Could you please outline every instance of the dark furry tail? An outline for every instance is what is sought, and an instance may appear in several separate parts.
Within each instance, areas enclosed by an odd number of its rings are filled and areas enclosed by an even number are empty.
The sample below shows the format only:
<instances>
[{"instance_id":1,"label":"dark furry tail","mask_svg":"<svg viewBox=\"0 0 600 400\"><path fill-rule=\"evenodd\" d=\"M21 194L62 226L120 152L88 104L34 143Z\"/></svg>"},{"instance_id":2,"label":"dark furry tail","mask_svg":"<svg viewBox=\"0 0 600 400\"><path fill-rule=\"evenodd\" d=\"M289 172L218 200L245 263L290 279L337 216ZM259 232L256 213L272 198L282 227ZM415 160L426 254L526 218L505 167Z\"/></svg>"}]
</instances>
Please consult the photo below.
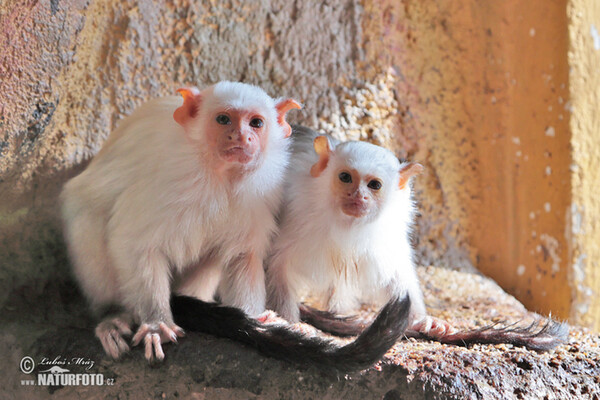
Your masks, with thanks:
<instances>
[{"instance_id":1,"label":"dark furry tail","mask_svg":"<svg viewBox=\"0 0 600 400\"><path fill-rule=\"evenodd\" d=\"M567 341L569 330L568 325L549 319L543 324L538 320L525 327L514 326L515 324L505 327L497 327L498 323L475 330L458 332L438 339L433 339L442 343L460 345L466 345L475 343L490 344L498 344L505 343L525 347L529 349L542 351L549 350Z\"/></svg>"},{"instance_id":2,"label":"dark furry tail","mask_svg":"<svg viewBox=\"0 0 600 400\"><path fill-rule=\"evenodd\" d=\"M310 337L291 329L285 325L265 325L248 316L241 310L212 303L207 303L194 298L182 296L174 296L171 300L171 306L176 323L186 330L206 333L235 340L254 347L266 355L280 359L334 369L340 372L349 372L364 369L379 361L383 356L403 334L407 325L410 303L408 296L403 299L393 299L383 308L373 323L360 334L353 342L341 347L332 340L314 336Z\"/></svg>"},{"instance_id":3,"label":"dark furry tail","mask_svg":"<svg viewBox=\"0 0 600 400\"><path fill-rule=\"evenodd\" d=\"M368 322L362 320L355 316L346 316L342 317L327 311L318 310L304 304L300 304L300 316L302 321L314 326L322 331L341 337L355 336L360 334L368 325Z\"/></svg>"},{"instance_id":4,"label":"dark furry tail","mask_svg":"<svg viewBox=\"0 0 600 400\"><path fill-rule=\"evenodd\" d=\"M406 336L437 341L445 344L464 345L464 346L476 343L483 344L511 344L517 346L521 346L534 350L549 350L567 341L569 329L567 324L548 319L545 323L540 319L526 326L517 326L518 323L506 326L501 326L497 323L478 329L458 332L440 337L431 337L408 329L405 333ZM323 331L340 336L353 336L359 334L366 324L364 320L353 317L340 317L328 312L317 310L303 304L300 309L301 313L301 319Z\"/></svg>"}]
</instances>

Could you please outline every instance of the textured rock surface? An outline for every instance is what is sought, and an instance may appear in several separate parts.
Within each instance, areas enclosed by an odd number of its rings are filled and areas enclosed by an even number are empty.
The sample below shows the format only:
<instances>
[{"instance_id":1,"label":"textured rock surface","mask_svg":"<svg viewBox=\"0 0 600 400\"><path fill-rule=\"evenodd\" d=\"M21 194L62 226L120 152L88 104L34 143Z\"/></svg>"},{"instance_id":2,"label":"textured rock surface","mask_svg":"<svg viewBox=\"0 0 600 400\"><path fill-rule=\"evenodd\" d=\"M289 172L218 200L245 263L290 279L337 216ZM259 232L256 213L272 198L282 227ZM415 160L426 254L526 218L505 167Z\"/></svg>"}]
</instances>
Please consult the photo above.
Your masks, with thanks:
<instances>
[{"instance_id":1,"label":"textured rock surface","mask_svg":"<svg viewBox=\"0 0 600 400\"><path fill-rule=\"evenodd\" d=\"M493 399L597 399L600 394L600 336L572 328L570 342L546 353L538 353L506 345L477 345L467 348L411 339L398 343L379 365L359 374L340 376L263 357L255 351L233 342L204 335L190 334L177 345L166 346L167 359L164 364L154 368L148 366L139 347L119 363L106 359L98 342L93 336L90 322L74 304L76 293L69 298L50 298L25 320L16 309L0 318L4 330L0 343L7 351L0 363L0 371L4 377L0 395L4 398L118 398L275 399L283 398L312 399ZM447 318L462 327L477 327L501 319L511 322L532 317L519 302L505 294L494 282L480 276L429 267L419 270L430 312L434 315ZM22 386L21 380L32 379L18 370L19 362L24 355L32 356L38 363L43 357L64 359L81 358L95 362L89 371L114 380L114 385L100 388L83 386L56 388ZM84 366L64 365L73 372L85 372Z\"/></svg>"}]
</instances>

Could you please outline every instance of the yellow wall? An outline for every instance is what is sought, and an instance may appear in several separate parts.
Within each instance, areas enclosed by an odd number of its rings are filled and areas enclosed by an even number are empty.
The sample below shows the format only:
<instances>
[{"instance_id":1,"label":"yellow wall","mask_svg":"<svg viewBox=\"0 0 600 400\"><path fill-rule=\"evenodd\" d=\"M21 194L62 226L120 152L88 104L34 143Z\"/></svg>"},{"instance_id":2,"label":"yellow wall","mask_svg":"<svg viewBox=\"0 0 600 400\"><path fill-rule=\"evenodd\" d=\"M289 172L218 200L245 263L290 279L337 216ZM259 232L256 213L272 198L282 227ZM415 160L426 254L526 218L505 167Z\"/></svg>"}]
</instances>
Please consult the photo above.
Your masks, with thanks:
<instances>
[{"instance_id":1,"label":"yellow wall","mask_svg":"<svg viewBox=\"0 0 600 400\"><path fill-rule=\"evenodd\" d=\"M590 31L591 20L600 21L597 1L466 2L462 1L424 2L366 1L363 25L366 75L392 71L392 82L398 95L397 142L401 152L425 162L428 172L417 180L416 187L422 215L419 221L418 244L421 260L457 267L465 266L465 258L523 302L528 308L591 326L600 326L597 298L600 287L597 270L599 217L597 180L600 145L597 110L600 95L598 51L594 51Z\"/></svg>"},{"instance_id":2,"label":"yellow wall","mask_svg":"<svg viewBox=\"0 0 600 400\"><path fill-rule=\"evenodd\" d=\"M495 22L492 31L498 32L485 64L488 94L480 99L478 128L475 132L480 163L479 169L482 199L474 216L473 244L478 250L478 267L530 308L545 313L552 312L563 319L569 317L572 293L567 280L570 265L568 258L568 239L565 235L566 214L570 207L571 187L569 167L570 163L569 97L567 51L568 43L567 30L566 1L538 2L515 2L506 2L481 18Z\"/></svg>"},{"instance_id":3,"label":"yellow wall","mask_svg":"<svg viewBox=\"0 0 600 400\"><path fill-rule=\"evenodd\" d=\"M573 292L573 304L571 312L571 321L587 326L593 326L600 331L600 2L591 0L571 0L568 7L570 48L569 52L571 105L572 111L570 126L572 134L572 164L569 169L571 176L572 200L567 227L567 233L571 240L569 259L572 265L569 277Z\"/></svg>"}]
</instances>

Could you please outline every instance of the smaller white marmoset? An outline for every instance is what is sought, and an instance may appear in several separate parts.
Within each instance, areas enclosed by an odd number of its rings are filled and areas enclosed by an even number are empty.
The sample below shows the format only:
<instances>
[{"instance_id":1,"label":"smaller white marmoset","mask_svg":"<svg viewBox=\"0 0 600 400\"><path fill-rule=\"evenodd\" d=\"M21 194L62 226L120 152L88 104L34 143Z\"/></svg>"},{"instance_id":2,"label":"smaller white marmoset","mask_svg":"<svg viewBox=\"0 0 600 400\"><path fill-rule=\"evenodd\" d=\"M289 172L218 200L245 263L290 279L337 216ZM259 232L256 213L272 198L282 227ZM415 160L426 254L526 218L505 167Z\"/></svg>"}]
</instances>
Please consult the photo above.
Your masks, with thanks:
<instances>
[{"instance_id":1,"label":"smaller white marmoset","mask_svg":"<svg viewBox=\"0 0 600 400\"><path fill-rule=\"evenodd\" d=\"M411 302L407 335L427 337L449 343L483 342L488 343L506 342L525 345L532 348L549 348L564 340L567 330L566 325L550 322L538 332L528 329L515 330L491 328L477 331L458 332L447 322L427 315L415 268L410 238L415 208L411 195L411 179L424 169L420 164L412 162L401 163L390 150L364 142L341 142L303 127L293 127L291 161L287 175L284 205L280 215L280 231L272 246L267 268L268 306L290 321L299 321L301 316L300 294L308 290L312 294L327 301L329 312L345 314L356 309L363 303L381 304L389 299L409 295ZM337 334L352 333L353 328L340 319L302 307L308 313L307 320L323 329Z\"/></svg>"}]
</instances>

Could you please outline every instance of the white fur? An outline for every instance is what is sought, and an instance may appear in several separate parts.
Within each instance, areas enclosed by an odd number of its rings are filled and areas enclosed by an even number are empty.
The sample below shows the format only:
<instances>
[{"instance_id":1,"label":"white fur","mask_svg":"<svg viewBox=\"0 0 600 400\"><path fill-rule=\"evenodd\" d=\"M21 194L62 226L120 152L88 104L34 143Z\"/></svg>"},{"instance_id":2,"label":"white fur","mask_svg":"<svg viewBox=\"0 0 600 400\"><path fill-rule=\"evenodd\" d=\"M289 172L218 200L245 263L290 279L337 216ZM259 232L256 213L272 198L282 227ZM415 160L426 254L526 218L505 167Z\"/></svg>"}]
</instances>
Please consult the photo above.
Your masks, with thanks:
<instances>
[{"instance_id":1,"label":"white fur","mask_svg":"<svg viewBox=\"0 0 600 400\"><path fill-rule=\"evenodd\" d=\"M310 175L310 169L318 160L312 142L313 136L307 137L295 137L293 157L289 169L280 233L274 242L267 271L270 305L286 319L297 321L299 294L307 289L328 300L329 310L340 313L347 313L363 302L381 303L393 295L411 294L412 317L426 314L413 262L413 252L409 240L414 211L410 185L398 190L400 163L389 150L363 142L349 142L343 143L330 139L333 149L328 165L321 175L315 178ZM331 185L341 167L356 169L360 175L372 175L382 179L383 203L375 213L357 220L344 214L334 203Z\"/></svg>"},{"instance_id":2,"label":"white fur","mask_svg":"<svg viewBox=\"0 0 600 400\"><path fill-rule=\"evenodd\" d=\"M183 102L177 97L168 97L148 102L123 121L85 171L67 183L62 194L66 236L76 276L89 300L95 308L110 304L123 305L139 322L160 321L172 323L169 301L172 280L179 281L183 292L192 295L202 292L204 297L211 297L217 289L223 302L255 315L264 311L265 295L263 261L270 238L276 228L273 216L279 206L281 195L281 183L288 160L288 145L277 119L274 100L259 88L239 83L222 82L203 91L199 122L187 132L172 119L173 112ZM215 177L206 164L206 153L211 151L204 142L200 122L213 108L222 106L260 110L266 118L270 133L268 142L256 169L234 185ZM194 279L193 284L177 278L190 267L205 268L210 280L200 272L190 274Z\"/></svg>"}]
</instances>

